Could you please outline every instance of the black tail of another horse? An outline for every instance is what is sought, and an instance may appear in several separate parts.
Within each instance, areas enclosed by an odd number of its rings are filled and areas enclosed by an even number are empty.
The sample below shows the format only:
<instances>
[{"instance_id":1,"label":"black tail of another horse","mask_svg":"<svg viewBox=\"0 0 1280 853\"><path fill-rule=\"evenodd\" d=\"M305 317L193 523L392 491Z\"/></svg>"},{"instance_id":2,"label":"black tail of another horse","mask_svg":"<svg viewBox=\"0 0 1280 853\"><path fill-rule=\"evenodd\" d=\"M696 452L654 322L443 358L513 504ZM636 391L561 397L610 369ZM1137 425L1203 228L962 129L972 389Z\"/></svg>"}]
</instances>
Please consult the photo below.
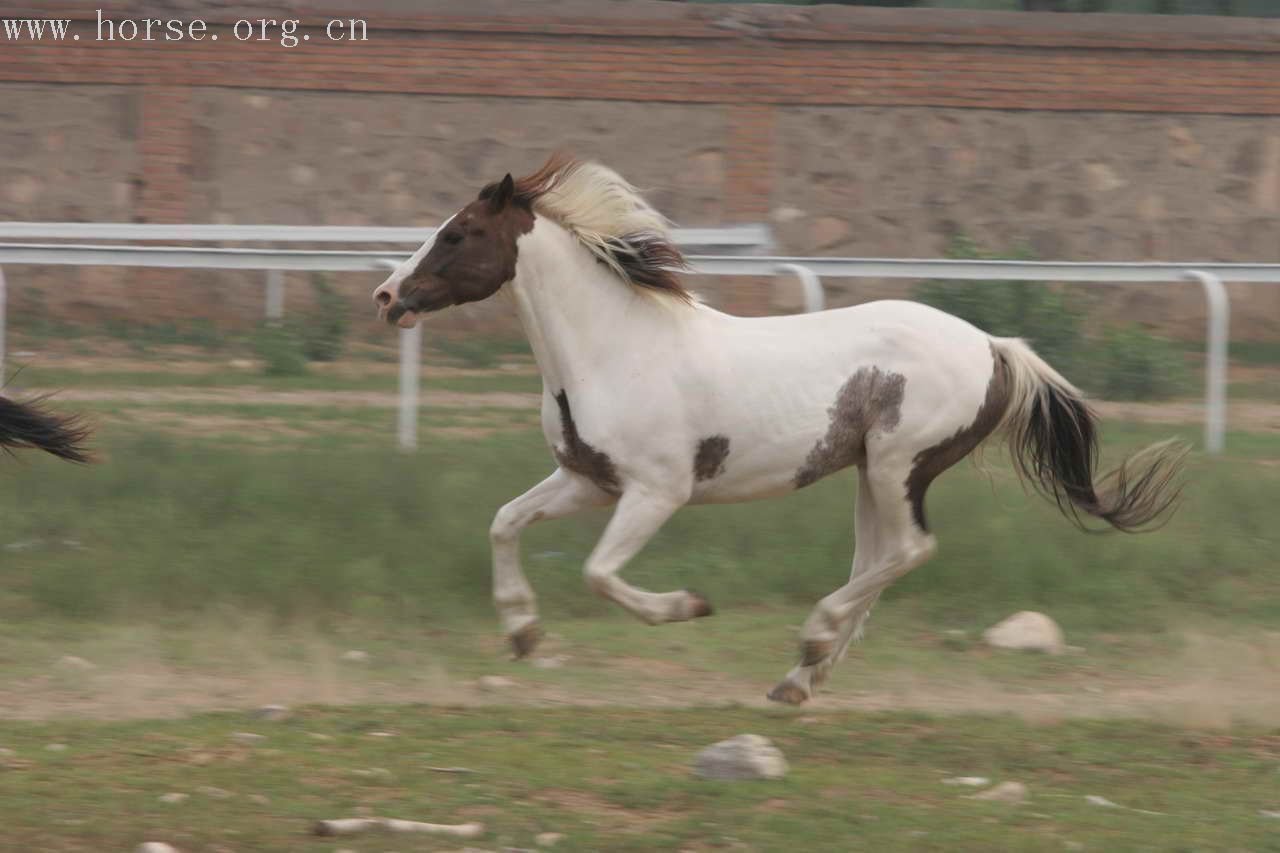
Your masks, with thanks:
<instances>
[{"instance_id":1,"label":"black tail of another horse","mask_svg":"<svg viewBox=\"0 0 1280 853\"><path fill-rule=\"evenodd\" d=\"M42 450L66 460L82 463L89 462L89 457L85 446L91 431L77 416L61 416L47 410L42 404L43 398L22 403L0 395L0 448L10 451L30 448Z\"/></svg>"}]
</instances>

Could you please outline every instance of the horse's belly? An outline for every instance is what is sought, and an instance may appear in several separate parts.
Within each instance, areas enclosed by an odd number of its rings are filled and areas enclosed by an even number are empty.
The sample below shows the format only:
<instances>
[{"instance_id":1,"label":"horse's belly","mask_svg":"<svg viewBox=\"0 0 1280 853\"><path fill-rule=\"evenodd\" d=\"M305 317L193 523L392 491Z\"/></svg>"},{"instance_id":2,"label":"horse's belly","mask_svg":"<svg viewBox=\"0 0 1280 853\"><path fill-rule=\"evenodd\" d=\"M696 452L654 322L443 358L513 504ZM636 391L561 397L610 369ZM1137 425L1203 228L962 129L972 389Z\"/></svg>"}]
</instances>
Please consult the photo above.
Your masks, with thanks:
<instances>
[{"instance_id":1,"label":"horse's belly","mask_svg":"<svg viewBox=\"0 0 1280 853\"><path fill-rule=\"evenodd\" d=\"M716 476L695 481L690 503L730 503L762 499L790 493L798 488L798 477L816 439L808 435L793 435L786 438L771 441L763 439L751 446L740 438L737 448L731 442L721 470Z\"/></svg>"}]
</instances>

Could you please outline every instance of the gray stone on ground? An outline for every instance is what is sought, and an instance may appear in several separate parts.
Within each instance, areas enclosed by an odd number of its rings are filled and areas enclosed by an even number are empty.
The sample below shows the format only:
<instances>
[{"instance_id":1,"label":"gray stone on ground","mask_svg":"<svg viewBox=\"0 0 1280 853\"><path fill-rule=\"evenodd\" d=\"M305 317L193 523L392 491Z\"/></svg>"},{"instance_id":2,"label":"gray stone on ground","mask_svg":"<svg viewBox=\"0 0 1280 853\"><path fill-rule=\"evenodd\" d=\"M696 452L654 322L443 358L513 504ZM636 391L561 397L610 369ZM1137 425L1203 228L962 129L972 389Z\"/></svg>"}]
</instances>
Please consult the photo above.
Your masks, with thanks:
<instances>
[{"instance_id":1,"label":"gray stone on ground","mask_svg":"<svg viewBox=\"0 0 1280 853\"><path fill-rule=\"evenodd\" d=\"M269 721L276 721L284 719L289 716L289 710L287 706L276 704L269 704L261 707L255 710L251 716L258 719Z\"/></svg>"},{"instance_id":2,"label":"gray stone on ground","mask_svg":"<svg viewBox=\"0 0 1280 853\"><path fill-rule=\"evenodd\" d=\"M998 784L987 790L972 796L972 799L1015 803L1023 803L1027 798L1028 791L1024 784L1012 781L1007 781Z\"/></svg>"},{"instance_id":3,"label":"gray stone on ground","mask_svg":"<svg viewBox=\"0 0 1280 853\"><path fill-rule=\"evenodd\" d=\"M1022 611L1012 615L986 630L983 634L984 641L993 647L1006 649L1038 651L1056 655L1064 653L1065 645L1062 631L1056 623L1045 614L1033 611Z\"/></svg>"},{"instance_id":4,"label":"gray stone on ground","mask_svg":"<svg viewBox=\"0 0 1280 853\"><path fill-rule=\"evenodd\" d=\"M787 763L782 753L765 737L753 734L743 734L709 746L697 754L694 764L694 774L705 779L732 780L767 779L783 778L788 771Z\"/></svg>"},{"instance_id":5,"label":"gray stone on ground","mask_svg":"<svg viewBox=\"0 0 1280 853\"><path fill-rule=\"evenodd\" d=\"M345 662L356 663L365 663L369 661L369 654L361 650L348 650L341 655L341 660Z\"/></svg>"},{"instance_id":6,"label":"gray stone on ground","mask_svg":"<svg viewBox=\"0 0 1280 853\"><path fill-rule=\"evenodd\" d=\"M240 743L248 745L258 745L266 741L266 737L260 734L248 732L236 732L231 735L232 739Z\"/></svg>"}]
</instances>

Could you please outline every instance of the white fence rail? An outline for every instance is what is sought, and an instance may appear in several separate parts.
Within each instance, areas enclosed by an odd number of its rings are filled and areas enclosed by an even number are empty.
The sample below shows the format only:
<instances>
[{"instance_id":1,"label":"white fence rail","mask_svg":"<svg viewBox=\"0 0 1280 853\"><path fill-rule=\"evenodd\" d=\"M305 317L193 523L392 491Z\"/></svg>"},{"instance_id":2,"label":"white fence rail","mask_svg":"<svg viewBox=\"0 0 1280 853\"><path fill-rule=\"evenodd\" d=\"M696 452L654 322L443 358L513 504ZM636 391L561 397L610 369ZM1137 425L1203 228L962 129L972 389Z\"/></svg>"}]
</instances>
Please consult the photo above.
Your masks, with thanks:
<instances>
[{"instance_id":1,"label":"white fence rail","mask_svg":"<svg viewBox=\"0 0 1280 853\"><path fill-rule=\"evenodd\" d=\"M1224 282L1280 284L1280 264L1162 263L1086 263L999 261L922 260L706 255L689 255L693 274L716 276L795 275L802 284L806 312L824 308L821 277L1093 282L1113 285L1138 282L1198 283L1205 292L1208 318L1207 336L1205 450L1215 455L1224 449L1226 420L1226 381L1229 304ZM100 245L41 243L0 243L0 267L7 264L124 266L284 271L383 272L404 260L408 253L391 251ZM421 241L430 229L317 229L286 226L134 226L69 223L0 223L0 237L24 236L114 239L156 239L163 235L185 235L194 240L352 241L351 234L359 231L371 242L402 242L411 231L413 243ZM416 445L419 333L415 330L401 334L401 414L398 433L402 447L410 449ZM770 246L766 230L754 227L741 229L689 229L678 233L685 247L715 245L759 252ZM282 279L276 272L268 287L267 314L278 318L283 311ZM3 280L0 276L0 313L3 317Z\"/></svg>"}]
</instances>

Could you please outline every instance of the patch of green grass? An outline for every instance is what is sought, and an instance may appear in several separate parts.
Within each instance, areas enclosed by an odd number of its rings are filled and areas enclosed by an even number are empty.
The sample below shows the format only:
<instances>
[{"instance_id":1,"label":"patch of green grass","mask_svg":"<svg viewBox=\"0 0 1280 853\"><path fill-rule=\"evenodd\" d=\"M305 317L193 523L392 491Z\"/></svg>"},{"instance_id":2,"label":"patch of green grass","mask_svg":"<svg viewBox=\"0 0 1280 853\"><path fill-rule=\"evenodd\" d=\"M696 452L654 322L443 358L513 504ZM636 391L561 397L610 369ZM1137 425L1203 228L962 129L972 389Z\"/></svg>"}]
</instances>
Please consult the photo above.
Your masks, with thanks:
<instances>
[{"instance_id":1,"label":"patch of green grass","mask_svg":"<svg viewBox=\"0 0 1280 853\"><path fill-rule=\"evenodd\" d=\"M1280 402L1280 379L1270 381L1249 381L1233 382L1228 385L1227 397L1229 401L1245 399L1269 402Z\"/></svg>"},{"instance_id":2,"label":"patch of green grass","mask_svg":"<svg viewBox=\"0 0 1280 853\"><path fill-rule=\"evenodd\" d=\"M24 368L13 383L14 388L33 391L56 391L62 389L130 389L146 388L165 389L257 388L275 391L297 391L356 390L393 392L398 389L398 376L386 371L362 376L335 375L314 369L303 375L272 376L246 370L221 369L185 373L154 371L108 371L92 372L33 365ZM467 374L433 375L429 364L423 369L420 386L424 389L445 390L471 393L516 392L539 393L542 387L540 377L535 373L519 372L473 375Z\"/></svg>"},{"instance_id":3,"label":"patch of green grass","mask_svg":"<svg viewBox=\"0 0 1280 853\"><path fill-rule=\"evenodd\" d=\"M287 618L348 613L356 600L376 607L383 619L419 621L459 612L489 612L489 524L497 507L545 476L553 466L532 412L522 427L485 435L432 435L413 456L398 453L390 440L390 413L248 406L223 409L250 417L269 413L284 426L332 417L338 427L306 443L284 433L265 453L250 453L231 435L217 441L148 431L145 409L134 426L116 425L102 433L104 463L85 469L31 456L7 467L8 487L0 492L7 542L75 540L84 546L0 552L0 613L9 618L42 614L90 619L125 619L154 611L194 613L225 606ZM1048 609L1072 631L1159 629L1188 609L1204 616L1275 624L1280 604L1271 591L1277 540L1272 510L1280 501L1280 469L1251 460L1280 457L1280 436L1232 434L1227 459L1192 458L1184 504L1169 527L1145 536L1083 536L1043 500L1026 495L996 451L989 454L990 479L966 463L939 480L929 494L929 518L941 544L938 558L892 587L886 599L910 601L923 618L963 625L989 623L1016 609ZM851 559L854 476L848 472L784 499L732 506L687 508L675 516L625 571L630 583L657 590L694 586L719 605L749 605L772 601L808 606L843 583ZM596 616L613 609L583 588L579 568L599 534L606 513L596 512L532 528L524 536L526 559L549 616ZM1108 424L1103 435L1109 458L1177 430ZM474 427L477 413L459 410L432 414ZM381 423L388 440L369 442Z\"/></svg>"},{"instance_id":4,"label":"patch of green grass","mask_svg":"<svg viewBox=\"0 0 1280 853\"><path fill-rule=\"evenodd\" d=\"M800 714L730 708L648 711L601 708L531 709L372 706L339 710L305 708L281 723L252 722L237 714L206 715L187 720L122 723L66 722L0 725L0 740L15 752L14 769L0 772L0 814L10 849L47 851L126 850L145 840L165 840L183 849L324 850L457 850L459 842L429 837L358 837L326 843L306 838L316 819L356 816L358 811L435 822L484 822L484 848L533 847L536 834L552 830L566 835L557 850L666 851L679 849L1061 851L1068 841L1098 850L1269 849L1276 828L1258 811L1276 808L1277 734L1252 730L1223 735L1117 721L1036 726L1003 718L937 718L915 714ZM704 745L746 731L763 734L782 749L792 768L785 780L745 783L700 781L689 772L692 756ZM959 774L1026 783L1031 799L1021 806L975 800L941 780ZM247 729L268 737L259 748L237 745L230 735ZM1124 808L1103 808L1085 802L1086 795L1102 796ZM190 794L185 803L163 803L158 798L169 791ZM465 767L469 774L440 773L432 767ZM201 791L210 786L231 794L223 799ZM67 745L60 753L44 749L50 742Z\"/></svg>"},{"instance_id":5,"label":"patch of green grass","mask_svg":"<svg viewBox=\"0 0 1280 853\"><path fill-rule=\"evenodd\" d=\"M1229 357L1232 362L1265 365L1275 365L1280 364L1280 341L1274 340L1254 340L1250 341L1232 341L1229 345Z\"/></svg>"}]
</instances>

